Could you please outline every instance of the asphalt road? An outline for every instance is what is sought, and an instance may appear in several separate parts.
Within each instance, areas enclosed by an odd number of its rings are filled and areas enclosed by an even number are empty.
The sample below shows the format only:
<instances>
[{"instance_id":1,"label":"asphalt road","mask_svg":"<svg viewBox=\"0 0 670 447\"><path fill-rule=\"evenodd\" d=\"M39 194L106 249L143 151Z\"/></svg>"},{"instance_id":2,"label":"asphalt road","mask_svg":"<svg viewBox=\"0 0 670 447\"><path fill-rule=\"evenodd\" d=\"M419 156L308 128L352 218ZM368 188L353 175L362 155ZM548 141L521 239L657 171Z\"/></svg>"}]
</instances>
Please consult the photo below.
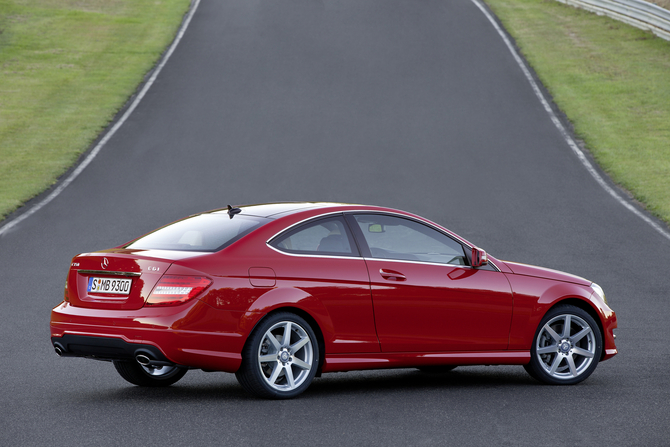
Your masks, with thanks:
<instances>
[{"instance_id":1,"label":"asphalt road","mask_svg":"<svg viewBox=\"0 0 670 447\"><path fill-rule=\"evenodd\" d=\"M0 238L1 305L0 348L0 445L88 446L93 445L523 445L527 446L670 445L670 308L670 242L609 196L580 164L550 120L499 35L473 3L463 0L280 0L203 0L179 46L137 109L82 174L53 201ZM500 258L564 270L600 282L619 318L618 356L601 364L585 383L571 387L550 387L535 382L519 367L463 367L443 376L426 376L412 369L323 375L301 398L279 402L258 400L244 393L231 374L192 371L170 389L142 389L125 383L109 363L56 357L49 342L49 311L60 302L69 259L78 253L114 246L161 225L194 212L236 204L287 200L327 200L384 205L415 212L445 225Z\"/></svg>"}]
</instances>

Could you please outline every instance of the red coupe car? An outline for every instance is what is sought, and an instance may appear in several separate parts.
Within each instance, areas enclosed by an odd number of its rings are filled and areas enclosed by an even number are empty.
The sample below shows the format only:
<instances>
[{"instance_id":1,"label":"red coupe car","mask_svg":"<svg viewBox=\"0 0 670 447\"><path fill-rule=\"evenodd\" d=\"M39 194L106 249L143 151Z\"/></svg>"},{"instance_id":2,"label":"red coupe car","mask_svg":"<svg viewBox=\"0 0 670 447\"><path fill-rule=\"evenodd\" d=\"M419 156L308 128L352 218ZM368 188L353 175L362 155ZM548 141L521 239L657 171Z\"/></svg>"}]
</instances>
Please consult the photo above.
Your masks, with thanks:
<instances>
[{"instance_id":1,"label":"red coupe car","mask_svg":"<svg viewBox=\"0 0 670 447\"><path fill-rule=\"evenodd\" d=\"M521 364L532 377L549 384L575 384L587 378L600 362L617 354L613 330L617 325L615 313L608 307L603 290L595 283L566 273L497 259L439 225L407 212L377 207L330 203L277 203L224 208L187 217L119 247L75 256L70 264L63 301L51 313L51 339L58 355L111 361L122 378L139 386L166 386L177 382L190 368L234 373L245 390L266 398L291 398L301 393L322 373L363 369L415 367L427 372L449 371L459 365Z\"/></svg>"}]
</instances>

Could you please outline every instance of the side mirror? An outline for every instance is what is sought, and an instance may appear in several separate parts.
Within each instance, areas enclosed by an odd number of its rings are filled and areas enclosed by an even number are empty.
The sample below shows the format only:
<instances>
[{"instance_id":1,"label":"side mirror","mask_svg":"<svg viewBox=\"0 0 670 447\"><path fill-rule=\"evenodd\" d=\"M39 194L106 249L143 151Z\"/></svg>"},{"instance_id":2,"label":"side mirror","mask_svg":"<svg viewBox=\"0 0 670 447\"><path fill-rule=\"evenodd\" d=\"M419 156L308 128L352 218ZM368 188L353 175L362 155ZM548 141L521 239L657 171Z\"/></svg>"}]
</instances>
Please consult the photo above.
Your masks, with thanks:
<instances>
[{"instance_id":1,"label":"side mirror","mask_svg":"<svg viewBox=\"0 0 670 447\"><path fill-rule=\"evenodd\" d=\"M475 247L473 247L472 252L472 267L480 267L487 264L488 262L487 255L485 251L479 248Z\"/></svg>"}]
</instances>

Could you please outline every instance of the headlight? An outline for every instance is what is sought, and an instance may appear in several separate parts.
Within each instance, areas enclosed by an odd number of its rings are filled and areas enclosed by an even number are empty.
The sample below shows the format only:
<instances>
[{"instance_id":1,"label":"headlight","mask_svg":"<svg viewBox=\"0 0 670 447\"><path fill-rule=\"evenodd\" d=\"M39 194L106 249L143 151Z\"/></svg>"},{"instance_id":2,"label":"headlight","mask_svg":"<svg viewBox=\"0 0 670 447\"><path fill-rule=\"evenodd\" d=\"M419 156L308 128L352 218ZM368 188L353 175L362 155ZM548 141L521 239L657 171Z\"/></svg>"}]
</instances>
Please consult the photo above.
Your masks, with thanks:
<instances>
[{"instance_id":1,"label":"headlight","mask_svg":"<svg viewBox=\"0 0 670 447\"><path fill-rule=\"evenodd\" d=\"M592 290L606 303L604 304L608 304L606 299L605 294L603 290L598 284L594 283L592 283L591 286Z\"/></svg>"}]
</instances>

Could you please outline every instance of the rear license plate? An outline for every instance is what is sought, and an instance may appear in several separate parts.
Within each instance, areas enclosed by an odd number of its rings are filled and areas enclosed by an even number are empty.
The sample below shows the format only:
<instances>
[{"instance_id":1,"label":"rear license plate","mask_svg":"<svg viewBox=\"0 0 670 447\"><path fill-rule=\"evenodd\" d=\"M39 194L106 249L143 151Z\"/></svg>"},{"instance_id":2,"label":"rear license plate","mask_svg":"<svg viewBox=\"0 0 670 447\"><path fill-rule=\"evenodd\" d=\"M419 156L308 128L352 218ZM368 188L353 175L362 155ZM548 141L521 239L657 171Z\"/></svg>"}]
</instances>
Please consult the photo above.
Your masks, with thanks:
<instances>
[{"instance_id":1,"label":"rear license plate","mask_svg":"<svg viewBox=\"0 0 670 447\"><path fill-rule=\"evenodd\" d=\"M132 279L116 279L108 278L90 277L88 283L88 293L101 293L121 295L129 295L130 290L132 283Z\"/></svg>"}]
</instances>

